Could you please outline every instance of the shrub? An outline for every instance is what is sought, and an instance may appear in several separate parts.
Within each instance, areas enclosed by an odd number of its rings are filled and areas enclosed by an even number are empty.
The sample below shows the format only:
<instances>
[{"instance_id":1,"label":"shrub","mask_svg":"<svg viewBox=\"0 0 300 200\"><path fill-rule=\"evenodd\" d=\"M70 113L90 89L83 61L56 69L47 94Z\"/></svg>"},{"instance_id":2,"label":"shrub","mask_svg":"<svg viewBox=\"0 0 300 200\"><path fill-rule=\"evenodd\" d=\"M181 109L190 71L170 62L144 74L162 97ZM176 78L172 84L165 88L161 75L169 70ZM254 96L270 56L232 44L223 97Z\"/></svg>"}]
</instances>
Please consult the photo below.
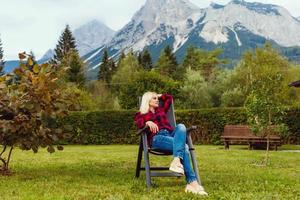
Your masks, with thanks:
<instances>
[{"instance_id":1,"label":"shrub","mask_svg":"<svg viewBox=\"0 0 300 200\"><path fill-rule=\"evenodd\" d=\"M139 138L136 134L136 127L133 120L135 111L131 110L122 110L120 111L108 111L86 112L74 112L64 119L64 123L72 125L73 129L71 139L67 141L68 143L83 144L137 144ZM193 139L195 144L221 144L220 137L226 124L246 124L247 120L245 110L241 108L214 108L210 109L178 110L176 112L176 119L177 123L184 123L188 127L192 125L198 126L198 129L193 134ZM293 142L300 138L300 126L298 122L300 119L300 109L291 109L285 117L284 119L288 125L290 133L293 133Z\"/></svg>"}]
</instances>

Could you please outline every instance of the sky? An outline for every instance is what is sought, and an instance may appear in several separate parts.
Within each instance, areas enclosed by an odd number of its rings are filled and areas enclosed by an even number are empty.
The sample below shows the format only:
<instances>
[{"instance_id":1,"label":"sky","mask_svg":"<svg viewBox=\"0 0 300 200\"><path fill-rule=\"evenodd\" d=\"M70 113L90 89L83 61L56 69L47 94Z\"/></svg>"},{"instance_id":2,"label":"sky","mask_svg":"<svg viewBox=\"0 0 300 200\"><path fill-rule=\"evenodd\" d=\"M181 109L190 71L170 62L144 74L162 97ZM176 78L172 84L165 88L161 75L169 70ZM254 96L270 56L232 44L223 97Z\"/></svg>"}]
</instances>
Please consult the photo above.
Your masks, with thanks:
<instances>
[{"instance_id":1,"label":"sky","mask_svg":"<svg viewBox=\"0 0 300 200\"><path fill-rule=\"evenodd\" d=\"M54 48L65 25L69 24L72 30L77 28L85 23L94 19L98 19L114 30L119 30L127 23L138 9L143 6L146 0L62 0L0 0L0 38L2 42L2 46L4 51L4 60L10 60L17 59L17 54L24 51L28 52L33 51L36 57L39 58L49 49ZM300 1L296 0L257 0L255 2L268 3L282 6L289 10L292 15L296 17L300 16ZM231 0L189 0L200 8L207 8L211 2L225 5ZM254 2L251 0L246 0L249 2Z\"/></svg>"}]
</instances>

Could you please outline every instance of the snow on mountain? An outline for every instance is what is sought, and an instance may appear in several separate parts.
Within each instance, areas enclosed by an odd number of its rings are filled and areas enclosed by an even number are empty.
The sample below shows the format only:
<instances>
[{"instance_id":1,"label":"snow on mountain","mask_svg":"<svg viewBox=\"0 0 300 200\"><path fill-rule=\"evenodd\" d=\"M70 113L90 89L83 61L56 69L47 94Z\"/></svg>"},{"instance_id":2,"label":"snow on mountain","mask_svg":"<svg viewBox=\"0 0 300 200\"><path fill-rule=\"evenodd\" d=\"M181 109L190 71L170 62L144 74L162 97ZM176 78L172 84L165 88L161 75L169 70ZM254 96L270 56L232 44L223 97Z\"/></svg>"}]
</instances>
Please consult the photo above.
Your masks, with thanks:
<instances>
[{"instance_id":1,"label":"snow on mountain","mask_svg":"<svg viewBox=\"0 0 300 200\"><path fill-rule=\"evenodd\" d=\"M109 43L89 53L84 56L89 66L89 73L95 73L99 70L98 66L105 47L108 51L109 55L116 58L123 51L140 51L147 48L150 52L154 62L157 60L162 49L168 45L172 47L178 59L181 60L184 56L187 48L191 45L208 50L216 48L221 48L224 50L223 57L235 60L239 59L244 51L264 45L268 41L277 47L283 49L290 54L289 48L297 46L300 47L300 24L285 8L270 4L254 3L250 3L243 0L233 0L225 5L221 5L213 3L207 8L201 9L191 3L187 0L147 0L144 6L136 12L129 23L116 33Z\"/></svg>"},{"instance_id":2,"label":"snow on mountain","mask_svg":"<svg viewBox=\"0 0 300 200\"><path fill-rule=\"evenodd\" d=\"M113 39L110 45L117 49L131 48L136 51L141 50L145 47L155 43L159 43L167 37L171 35L177 35L175 43L179 43L184 40L184 37L186 37L192 27L187 21L188 20L192 23L199 18L202 14L201 10L198 7L186 0L148 0L144 6L134 15L132 19L124 28L119 31Z\"/></svg>"},{"instance_id":3,"label":"snow on mountain","mask_svg":"<svg viewBox=\"0 0 300 200\"><path fill-rule=\"evenodd\" d=\"M54 54L55 53L53 49L49 49L42 57L42 58L38 61L42 63L47 61L53 58Z\"/></svg>"},{"instance_id":4,"label":"snow on mountain","mask_svg":"<svg viewBox=\"0 0 300 200\"><path fill-rule=\"evenodd\" d=\"M79 54L82 56L101 46L106 44L111 40L115 33L115 31L111 29L107 26L101 22L97 20L93 20L81 26L74 30L73 34L76 40L76 43ZM53 58L54 53L54 49L49 49L42 57L39 61L44 62L52 58Z\"/></svg>"},{"instance_id":5,"label":"snow on mountain","mask_svg":"<svg viewBox=\"0 0 300 200\"><path fill-rule=\"evenodd\" d=\"M280 45L287 47L296 45L300 47L300 27L299 22L294 19L286 9L275 5L258 3L249 3L242 0L233 0L224 7L220 9L217 9L213 7L207 8L206 12L206 16L202 23L205 24L201 33L199 34L208 42L221 43L225 43L228 41L228 37L225 27L234 31L234 27L238 24L240 24L249 31L255 34L274 41Z\"/></svg>"},{"instance_id":6,"label":"snow on mountain","mask_svg":"<svg viewBox=\"0 0 300 200\"><path fill-rule=\"evenodd\" d=\"M107 26L101 22L97 20L93 20L81 26L74 30L74 36L76 40L77 48L79 52L80 55L84 55L100 46L105 44L111 40L115 33L115 31L111 29Z\"/></svg>"}]
</instances>

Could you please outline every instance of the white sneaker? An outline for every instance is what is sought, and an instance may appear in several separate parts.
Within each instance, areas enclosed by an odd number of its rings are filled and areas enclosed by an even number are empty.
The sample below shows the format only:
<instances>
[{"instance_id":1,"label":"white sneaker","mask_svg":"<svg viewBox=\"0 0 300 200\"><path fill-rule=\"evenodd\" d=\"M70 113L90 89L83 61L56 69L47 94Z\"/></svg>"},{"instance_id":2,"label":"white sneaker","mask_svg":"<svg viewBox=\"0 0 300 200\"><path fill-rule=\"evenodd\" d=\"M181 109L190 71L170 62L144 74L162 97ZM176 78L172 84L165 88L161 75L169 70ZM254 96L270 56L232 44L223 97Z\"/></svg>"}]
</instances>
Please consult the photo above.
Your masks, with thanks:
<instances>
[{"instance_id":1,"label":"white sneaker","mask_svg":"<svg viewBox=\"0 0 300 200\"><path fill-rule=\"evenodd\" d=\"M169 169L169 170L177 173L184 174L184 169L182 164L178 160L174 159L171 163Z\"/></svg>"},{"instance_id":2,"label":"white sneaker","mask_svg":"<svg viewBox=\"0 0 300 200\"><path fill-rule=\"evenodd\" d=\"M186 193L190 192L194 194L203 195L207 196L209 194L207 193L206 193L203 187L199 185L200 186L194 187L189 184L188 184L185 189L185 192L188 192Z\"/></svg>"}]
</instances>

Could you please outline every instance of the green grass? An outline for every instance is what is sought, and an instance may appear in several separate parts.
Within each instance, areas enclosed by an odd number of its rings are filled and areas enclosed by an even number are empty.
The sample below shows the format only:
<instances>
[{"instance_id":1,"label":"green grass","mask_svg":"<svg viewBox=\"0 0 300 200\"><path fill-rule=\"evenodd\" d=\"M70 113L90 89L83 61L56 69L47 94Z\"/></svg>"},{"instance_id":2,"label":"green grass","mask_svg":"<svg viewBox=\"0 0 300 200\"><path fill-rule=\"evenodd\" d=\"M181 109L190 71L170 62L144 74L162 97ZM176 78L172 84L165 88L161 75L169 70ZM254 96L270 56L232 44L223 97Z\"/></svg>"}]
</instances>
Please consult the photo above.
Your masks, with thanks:
<instances>
[{"instance_id":1,"label":"green grass","mask_svg":"<svg viewBox=\"0 0 300 200\"><path fill-rule=\"evenodd\" d=\"M196 150L202 182L209 196L204 198L184 193L185 182L184 178L153 178L153 189L146 190L144 171L138 180L134 177L138 145L112 145L110 146L65 146L64 151L50 154L43 149L37 154L19 150L14 151L11 163L14 175L10 177L0 177L0 199L12 200L17 199L80 199L84 200L93 199L121 200L126 199L157 199L161 200L168 199L255 199L263 200L276 199L300 199L300 151L300 146L283 146L276 152L272 151L270 155L270 165L266 167L260 167L253 165L263 157L265 151L260 150L250 151L244 146L231 146L230 151L225 151L222 146L197 146ZM151 156L151 163L158 165L169 165L172 157L163 157Z\"/></svg>"}]
</instances>

